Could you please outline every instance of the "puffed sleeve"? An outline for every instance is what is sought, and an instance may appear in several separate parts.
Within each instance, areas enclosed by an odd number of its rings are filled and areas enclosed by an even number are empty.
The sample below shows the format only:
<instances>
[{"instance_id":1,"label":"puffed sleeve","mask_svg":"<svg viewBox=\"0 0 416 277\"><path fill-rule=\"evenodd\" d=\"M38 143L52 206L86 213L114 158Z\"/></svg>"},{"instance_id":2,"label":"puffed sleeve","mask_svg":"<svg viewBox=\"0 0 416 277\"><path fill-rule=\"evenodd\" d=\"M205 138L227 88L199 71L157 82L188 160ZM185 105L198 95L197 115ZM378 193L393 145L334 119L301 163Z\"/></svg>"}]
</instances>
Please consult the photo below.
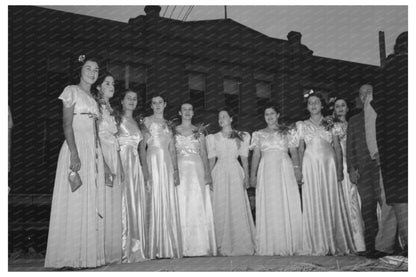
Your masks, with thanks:
<instances>
[{"instance_id":1,"label":"puffed sleeve","mask_svg":"<svg viewBox=\"0 0 416 277\"><path fill-rule=\"evenodd\" d=\"M296 135L298 140L304 139L304 123L303 121L299 121L297 122L296 123Z\"/></svg>"},{"instance_id":2,"label":"puffed sleeve","mask_svg":"<svg viewBox=\"0 0 416 277\"><path fill-rule=\"evenodd\" d=\"M246 132L244 132L243 143L242 141L239 150L239 155L243 157L248 157L249 148L250 142L250 134Z\"/></svg>"},{"instance_id":3,"label":"puffed sleeve","mask_svg":"<svg viewBox=\"0 0 416 277\"><path fill-rule=\"evenodd\" d=\"M260 144L260 135L258 131L254 131L252 136L251 141L249 148L249 150L253 150L257 147L258 147L262 146Z\"/></svg>"},{"instance_id":4,"label":"puffed sleeve","mask_svg":"<svg viewBox=\"0 0 416 277\"><path fill-rule=\"evenodd\" d=\"M76 103L76 96L77 92L75 86L67 86L58 98L63 101L64 106L68 108L72 106Z\"/></svg>"},{"instance_id":5,"label":"puffed sleeve","mask_svg":"<svg viewBox=\"0 0 416 277\"><path fill-rule=\"evenodd\" d=\"M215 146L215 139L214 135L211 134L206 137L206 144L208 156L208 159L215 158L217 156Z\"/></svg>"},{"instance_id":6,"label":"puffed sleeve","mask_svg":"<svg viewBox=\"0 0 416 277\"><path fill-rule=\"evenodd\" d=\"M332 129L332 135L335 136L343 136L344 134L344 130L342 128L341 124L337 122L335 123L334 124L334 125Z\"/></svg>"},{"instance_id":7,"label":"puffed sleeve","mask_svg":"<svg viewBox=\"0 0 416 277\"><path fill-rule=\"evenodd\" d=\"M297 130L297 128L293 128L289 130L287 135L288 141L288 147L290 148L294 148L299 146L299 136Z\"/></svg>"}]
</instances>

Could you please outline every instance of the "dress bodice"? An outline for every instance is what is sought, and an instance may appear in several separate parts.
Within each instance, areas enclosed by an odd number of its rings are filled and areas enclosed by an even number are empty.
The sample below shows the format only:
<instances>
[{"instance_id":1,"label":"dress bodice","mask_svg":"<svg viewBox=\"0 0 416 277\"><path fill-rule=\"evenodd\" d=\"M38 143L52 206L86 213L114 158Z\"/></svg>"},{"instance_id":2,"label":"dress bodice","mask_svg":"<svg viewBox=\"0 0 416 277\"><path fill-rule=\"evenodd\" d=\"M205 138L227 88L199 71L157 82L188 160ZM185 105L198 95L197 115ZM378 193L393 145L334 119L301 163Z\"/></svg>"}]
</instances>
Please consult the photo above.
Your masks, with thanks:
<instances>
[{"instance_id":1,"label":"dress bodice","mask_svg":"<svg viewBox=\"0 0 416 277\"><path fill-rule=\"evenodd\" d=\"M138 147L139 143L143 138L143 137L137 125L128 121L124 118L123 118L121 123L120 125L120 129L118 135L118 137L119 143L121 147L126 145L134 147L136 150Z\"/></svg>"},{"instance_id":2,"label":"dress bodice","mask_svg":"<svg viewBox=\"0 0 416 277\"><path fill-rule=\"evenodd\" d=\"M99 136L102 143L114 144L118 145L118 141L116 137L117 132L118 132L116 123L114 118L106 108L105 105L102 105L102 112L101 117L99 123Z\"/></svg>"},{"instance_id":3,"label":"dress bodice","mask_svg":"<svg viewBox=\"0 0 416 277\"><path fill-rule=\"evenodd\" d=\"M339 137L339 140L341 145L343 156L343 160L346 161L346 147L347 133L348 123L346 122L336 122L334 125L333 131L333 135Z\"/></svg>"},{"instance_id":4,"label":"dress bodice","mask_svg":"<svg viewBox=\"0 0 416 277\"><path fill-rule=\"evenodd\" d=\"M98 117L99 113L97 104L94 98L83 91L76 85L67 86L59 97L64 103L65 107L70 107L75 104L74 109L74 114L91 114Z\"/></svg>"},{"instance_id":5,"label":"dress bodice","mask_svg":"<svg viewBox=\"0 0 416 277\"><path fill-rule=\"evenodd\" d=\"M236 138L232 138L234 139L224 137L222 133L218 132L219 133L208 135L207 138L208 158L212 158L216 157L220 160L230 159L237 159L239 156L248 157L249 144L250 140L250 135L245 131L243 141L237 144Z\"/></svg>"},{"instance_id":6,"label":"dress bodice","mask_svg":"<svg viewBox=\"0 0 416 277\"><path fill-rule=\"evenodd\" d=\"M267 151L275 150L288 151L288 147L297 147L297 141L295 135L295 131L291 131L287 134L283 134L278 132L268 132L264 130L260 130L253 133L250 148L252 151L255 147L259 147L262 152Z\"/></svg>"},{"instance_id":7,"label":"dress bodice","mask_svg":"<svg viewBox=\"0 0 416 277\"><path fill-rule=\"evenodd\" d=\"M297 127L297 130L299 139L303 139L305 141L306 145L309 145L313 143L321 143L319 142L325 141L329 143L330 144L332 144L333 136L332 131L329 131L324 128L324 126L313 124L309 119L304 121L300 121L296 123Z\"/></svg>"},{"instance_id":8,"label":"dress bodice","mask_svg":"<svg viewBox=\"0 0 416 277\"><path fill-rule=\"evenodd\" d=\"M199 155L201 149L201 145L200 142L193 134L186 136L179 134L177 134L175 143L176 149L178 155Z\"/></svg>"},{"instance_id":9,"label":"dress bodice","mask_svg":"<svg viewBox=\"0 0 416 277\"><path fill-rule=\"evenodd\" d=\"M153 147L158 148L167 149L172 139L172 132L167 124L149 120L150 121L147 125L148 130L150 135L147 141L147 143L148 147L152 148Z\"/></svg>"}]
</instances>

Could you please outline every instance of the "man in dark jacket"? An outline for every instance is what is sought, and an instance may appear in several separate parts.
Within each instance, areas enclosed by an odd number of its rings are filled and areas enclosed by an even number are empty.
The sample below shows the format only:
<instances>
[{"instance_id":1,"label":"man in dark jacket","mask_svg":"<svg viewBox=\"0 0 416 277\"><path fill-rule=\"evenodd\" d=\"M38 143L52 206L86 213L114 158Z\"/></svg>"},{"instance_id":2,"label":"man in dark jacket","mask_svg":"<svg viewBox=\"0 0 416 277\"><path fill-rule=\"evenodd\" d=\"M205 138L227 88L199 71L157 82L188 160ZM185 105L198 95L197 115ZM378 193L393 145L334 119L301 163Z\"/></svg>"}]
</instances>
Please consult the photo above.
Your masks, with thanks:
<instances>
[{"instance_id":1,"label":"man in dark jacket","mask_svg":"<svg viewBox=\"0 0 416 277\"><path fill-rule=\"evenodd\" d=\"M407 223L408 201L408 54L408 34L405 32L398 36L394 49L394 54L389 56L382 70L380 81L380 87L374 95L374 99L371 103L377 113L377 140L380 156L380 161L387 204L393 206L397 216L400 237L404 250L403 254L407 256L408 221Z\"/></svg>"},{"instance_id":2,"label":"man in dark jacket","mask_svg":"<svg viewBox=\"0 0 416 277\"><path fill-rule=\"evenodd\" d=\"M364 253L367 257L376 258L383 254L375 250L375 241L378 230L377 211L377 203L380 199L381 194L379 178L378 153L376 139L375 121L376 117L374 110L368 109L368 98L372 97L373 89L371 85L366 84L360 87L359 94L360 100L364 107L361 112L350 118L347 130L347 143L346 152L349 176L352 183L357 184L357 188L361 199L361 209L365 227L364 233L366 248L366 253Z\"/></svg>"}]
</instances>

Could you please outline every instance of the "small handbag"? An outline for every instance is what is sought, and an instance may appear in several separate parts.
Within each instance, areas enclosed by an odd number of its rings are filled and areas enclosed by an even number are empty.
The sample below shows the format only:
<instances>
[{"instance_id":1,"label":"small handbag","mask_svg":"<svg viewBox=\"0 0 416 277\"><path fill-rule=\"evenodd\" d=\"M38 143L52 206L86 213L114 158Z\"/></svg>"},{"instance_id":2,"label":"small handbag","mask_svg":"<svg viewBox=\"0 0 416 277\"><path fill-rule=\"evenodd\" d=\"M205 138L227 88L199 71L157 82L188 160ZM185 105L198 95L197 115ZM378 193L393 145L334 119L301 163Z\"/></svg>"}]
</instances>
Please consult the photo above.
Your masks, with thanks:
<instances>
[{"instance_id":1,"label":"small handbag","mask_svg":"<svg viewBox=\"0 0 416 277\"><path fill-rule=\"evenodd\" d=\"M78 172L71 171L68 176L68 179L70 183L72 193L73 192L75 192L82 184L81 178L80 177L78 173Z\"/></svg>"},{"instance_id":2,"label":"small handbag","mask_svg":"<svg viewBox=\"0 0 416 277\"><path fill-rule=\"evenodd\" d=\"M106 173L105 176L105 185L109 187L113 187L113 183L116 176L115 174L110 173Z\"/></svg>"}]
</instances>

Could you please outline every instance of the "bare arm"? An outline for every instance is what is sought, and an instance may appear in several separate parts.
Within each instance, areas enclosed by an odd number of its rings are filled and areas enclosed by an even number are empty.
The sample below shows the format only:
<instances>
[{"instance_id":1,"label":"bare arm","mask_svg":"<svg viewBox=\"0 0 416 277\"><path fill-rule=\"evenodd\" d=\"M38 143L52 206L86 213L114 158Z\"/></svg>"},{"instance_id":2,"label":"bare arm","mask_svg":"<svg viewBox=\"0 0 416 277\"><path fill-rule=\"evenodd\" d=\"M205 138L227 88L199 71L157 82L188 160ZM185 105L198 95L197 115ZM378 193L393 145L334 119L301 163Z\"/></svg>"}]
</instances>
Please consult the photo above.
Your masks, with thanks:
<instances>
[{"instance_id":1,"label":"bare arm","mask_svg":"<svg viewBox=\"0 0 416 277\"><path fill-rule=\"evenodd\" d=\"M243 156L240 156L242 164L244 171L245 176L244 179L244 185L247 190L250 187L249 182L249 171L248 162L248 158Z\"/></svg>"},{"instance_id":2,"label":"bare arm","mask_svg":"<svg viewBox=\"0 0 416 277\"><path fill-rule=\"evenodd\" d=\"M299 162L300 162L299 164L302 170L303 163L303 159L305 148L305 143L303 139L300 139L299 142L298 154L299 158Z\"/></svg>"},{"instance_id":3,"label":"bare arm","mask_svg":"<svg viewBox=\"0 0 416 277\"><path fill-rule=\"evenodd\" d=\"M336 155L336 163L337 171L338 181L342 181L343 179L343 159L342 155L343 155L340 143L339 137L338 135L334 135L333 138L333 142L334 148Z\"/></svg>"},{"instance_id":4,"label":"bare arm","mask_svg":"<svg viewBox=\"0 0 416 277\"><path fill-rule=\"evenodd\" d=\"M66 141L71 154L70 157L70 169L73 171L79 171L81 167L81 162L79 158L78 152L75 140L73 128L72 126L74 113L74 109L75 105L70 106L72 107L67 107L63 106L63 128Z\"/></svg>"},{"instance_id":5,"label":"bare arm","mask_svg":"<svg viewBox=\"0 0 416 277\"><path fill-rule=\"evenodd\" d=\"M179 175L178 165L177 158L176 150L175 145L175 137L173 137L169 143L168 149L169 149L170 154L174 171L174 176L175 186L177 186L180 184Z\"/></svg>"},{"instance_id":6,"label":"bare arm","mask_svg":"<svg viewBox=\"0 0 416 277\"><path fill-rule=\"evenodd\" d=\"M205 176L205 180L206 184L212 184L212 180L210 172L210 168L208 158L206 146L205 136L203 135L201 135L199 139L199 140L201 144L201 148L200 155L204 166Z\"/></svg>"},{"instance_id":7,"label":"bare arm","mask_svg":"<svg viewBox=\"0 0 416 277\"><path fill-rule=\"evenodd\" d=\"M250 182L250 186L252 187L256 187L257 177L257 173L258 167L260 160L261 156L261 152L259 148L259 147L256 146L253 151L251 166Z\"/></svg>"},{"instance_id":8,"label":"bare arm","mask_svg":"<svg viewBox=\"0 0 416 277\"><path fill-rule=\"evenodd\" d=\"M293 165L296 179L298 184L302 184L302 180L303 178L302 173L302 169L298 151L299 150L295 147L290 147L289 149Z\"/></svg>"},{"instance_id":9,"label":"bare arm","mask_svg":"<svg viewBox=\"0 0 416 277\"><path fill-rule=\"evenodd\" d=\"M210 172L211 174L214 167L215 167L216 161L216 157L211 158L209 160Z\"/></svg>"},{"instance_id":10,"label":"bare arm","mask_svg":"<svg viewBox=\"0 0 416 277\"><path fill-rule=\"evenodd\" d=\"M150 174L147 162L147 152L146 148L147 142L147 136L145 133L144 136L142 140L140 141L139 146L139 156L142 167L143 174L145 183L148 184L150 181Z\"/></svg>"}]
</instances>

